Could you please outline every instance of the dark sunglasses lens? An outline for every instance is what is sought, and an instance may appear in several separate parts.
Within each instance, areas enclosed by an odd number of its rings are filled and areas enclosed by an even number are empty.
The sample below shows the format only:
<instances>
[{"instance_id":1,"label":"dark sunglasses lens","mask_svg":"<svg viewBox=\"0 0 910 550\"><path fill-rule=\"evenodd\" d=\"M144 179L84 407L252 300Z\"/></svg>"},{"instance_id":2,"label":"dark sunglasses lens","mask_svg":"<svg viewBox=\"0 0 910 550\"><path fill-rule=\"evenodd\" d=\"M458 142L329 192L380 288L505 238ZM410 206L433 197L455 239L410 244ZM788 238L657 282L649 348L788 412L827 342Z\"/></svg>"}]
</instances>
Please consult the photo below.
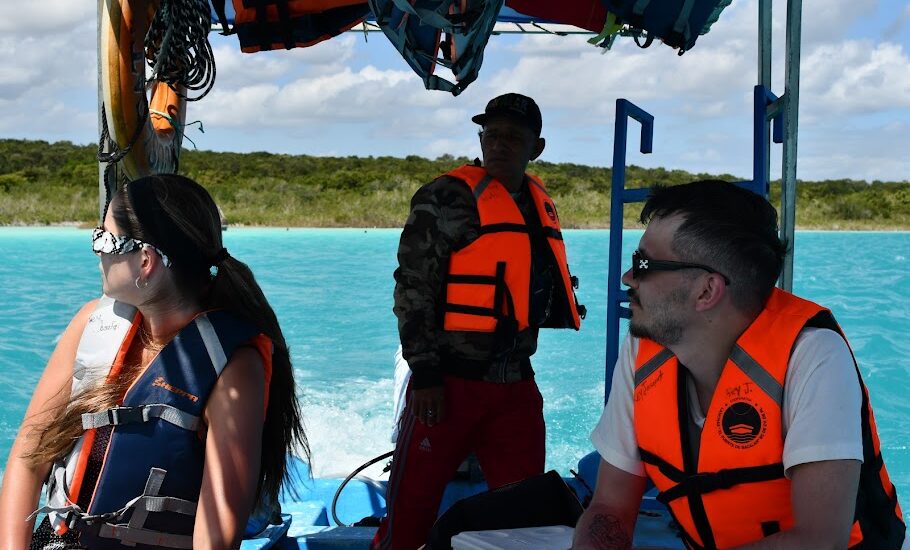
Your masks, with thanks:
<instances>
[{"instance_id":1,"label":"dark sunglasses lens","mask_svg":"<svg viewBox=\"0 0 910 550\"><path fill-rule=\"evenodd\" d=\"M641 276L643 271L640 266L639 259L640 261L640 254L636 251L632 253L632 263L631 270L633 279L637 279Z\"/></svg>"}]
</instances>

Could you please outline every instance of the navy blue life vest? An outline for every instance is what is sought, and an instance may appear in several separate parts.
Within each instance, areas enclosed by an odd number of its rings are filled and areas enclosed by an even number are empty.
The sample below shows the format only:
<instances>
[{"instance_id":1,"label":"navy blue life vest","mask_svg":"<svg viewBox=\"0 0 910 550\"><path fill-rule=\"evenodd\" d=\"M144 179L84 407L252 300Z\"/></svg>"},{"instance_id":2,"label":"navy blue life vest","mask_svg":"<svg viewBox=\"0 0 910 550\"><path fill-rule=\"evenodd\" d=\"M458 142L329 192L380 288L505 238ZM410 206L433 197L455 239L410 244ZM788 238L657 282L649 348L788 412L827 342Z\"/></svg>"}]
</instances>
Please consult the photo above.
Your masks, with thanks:
<instances>
[{"instance_id":1,"label":"navy blue life vest","mask_svg":"<svg viewBox=\"0 0 910 550\"><path fill-rule=\"evenodd\" d=\"M426 89L447 91L457 95L476 79L482 62L483 51L505 0L369 0L369 5L381 29L415 72L423 79ZM434 74L438 64L450 69L455 79L455 83Z\"/></svg>"},{"instance_id":2,"label":"navy blue life vest","mask_svg":"<svg viewBox=\"0 0 910 550\"><path fill-rule=\"evenodd\" d=\"M209 397L221 373L235 350L257 337L261 332L253 325L224 311L214 311L199 315L178 333L134 382L117 408L82 416L85 432L68 456L53 467L50 475L48 506L39 511L50 512L51 521L59 535L69 529L80 532L80 542L93 549L191 548L196 508L202 481L205 453L202 418ZM139 317L133 309L104 298L91 316L81 341L74 370L74 388L115 375L121 359L137 331ZM97 472L98 456L104 457Z\"/></svg>"},{"instance_id":3,"label":"navy blue life vest","mask_svg":"<svg viewBox=\"0 0 910 550\"><path fill-rule=\"evenodd\" d=\"M616 15L620 23L625 23L631 27L645 32L646 42L642 47L649 45L654 38L662 40L665 44L679 49L680 55L693 47L699 35L707 33L711 26L718 18L722 10L728 6L733 0L601 0L607 10Z\"/></svg>"}]
</instances>

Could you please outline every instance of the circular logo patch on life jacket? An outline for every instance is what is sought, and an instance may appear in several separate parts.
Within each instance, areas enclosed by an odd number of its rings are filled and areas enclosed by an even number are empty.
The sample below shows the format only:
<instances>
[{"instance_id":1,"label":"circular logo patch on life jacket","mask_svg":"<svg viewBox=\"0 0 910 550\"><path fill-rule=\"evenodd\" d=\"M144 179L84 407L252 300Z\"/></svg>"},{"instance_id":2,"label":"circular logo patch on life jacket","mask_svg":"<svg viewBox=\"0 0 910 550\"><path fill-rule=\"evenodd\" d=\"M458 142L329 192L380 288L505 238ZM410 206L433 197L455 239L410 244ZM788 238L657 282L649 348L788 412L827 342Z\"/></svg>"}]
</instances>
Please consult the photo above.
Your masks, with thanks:
<instances>
[{"instance_id":1,"label":"circular logo patch on life jacket","mask_svg":"<svg viewBox=\"0 0 910 550\"><path fill-rule=\"evenodd\" d=\"M766 416L763 410L747 399L740 399L731 402L722 407L718 414L717 423L717 428L724 441L736 448L744 449L752 447L764 437L766 429Z\"/></svg>"},{"instance_id":2,"label":"circular logo patch on life jacket","mask_svg":"<svg viewBox=\"0 0 910 550\"><path fill-rule=\"evenodd\" d=\"M552 222L557 222L557 216L555 206L548 202L544 202L544 206L546 213Z\"/></svg>"}]
</instances>

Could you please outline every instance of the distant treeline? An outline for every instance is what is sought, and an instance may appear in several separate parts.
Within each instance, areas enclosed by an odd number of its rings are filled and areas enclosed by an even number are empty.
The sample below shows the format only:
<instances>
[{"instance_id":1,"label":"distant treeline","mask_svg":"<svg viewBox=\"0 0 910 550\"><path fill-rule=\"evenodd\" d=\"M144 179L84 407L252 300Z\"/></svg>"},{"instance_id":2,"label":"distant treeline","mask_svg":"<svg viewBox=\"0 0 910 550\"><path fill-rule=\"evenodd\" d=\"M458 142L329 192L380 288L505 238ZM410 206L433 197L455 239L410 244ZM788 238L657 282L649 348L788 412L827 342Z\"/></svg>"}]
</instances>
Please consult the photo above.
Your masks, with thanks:
<instances>
[{"instance_id":1,"label":"distant treeline","mask_svg":"<svg viewBox=\"0 0 910 550\"><path fill-rule=\"evenodd\" d=\"M273 226L350 227L398 227L405 221L411 196L420 185L470 159L445 156L432 160L420 157L324 157L259 153L220 153L205 151L184 151L181 160L180 172L199 181L212 193L230 224ZM0 224L96 223L98 206L96 146L0 139ZM910 182L830 180L821 182L799 182L797 222L800 228L837 229L910 229ZM575 228L592 228L608 226L612 169L565 163L534 162L529 170L542 177L558 204L563 225ZM680 170L631 166L627 170L627 186L671 185L704 178L741 179L728 174L693 174ZM625 225L635 227L638 207L626 208ZM779 183L772 185L772 200L777 204L780 188Z\"/></svg>"}]
</instances>

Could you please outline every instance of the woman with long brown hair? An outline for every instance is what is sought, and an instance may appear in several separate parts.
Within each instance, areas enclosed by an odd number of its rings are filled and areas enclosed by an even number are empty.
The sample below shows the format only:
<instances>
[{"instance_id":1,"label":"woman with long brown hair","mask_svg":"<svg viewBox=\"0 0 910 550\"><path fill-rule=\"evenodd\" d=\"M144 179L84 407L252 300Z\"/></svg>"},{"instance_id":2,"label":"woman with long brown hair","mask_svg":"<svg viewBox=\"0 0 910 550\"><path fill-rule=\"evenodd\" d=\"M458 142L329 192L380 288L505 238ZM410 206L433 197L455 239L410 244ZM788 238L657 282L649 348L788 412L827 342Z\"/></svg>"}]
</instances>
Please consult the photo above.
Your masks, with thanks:
<instances>
[{"instance_id":1,"label":"woman with long brown hair","mask_svg":"<svg viewBox=\"0 0 910 550\"><path fill-rule=\"evenodd\" d=\"M266 519L276 508L278 493L287 476L287 453L310 454L300 418L288 349L275 314L247 266L223 248L219 210L206 190L186 177L160 174L131 181L113 196L101 227L93 230L93 249L100 257L104 296L83 306L63 333L34 392L22 426L11 449L0 495L0 549L45 548L236 548L252 511ZM43 482L48 484L47 516L33 535L34 514Z\"/></svg>"}]
</instances>

